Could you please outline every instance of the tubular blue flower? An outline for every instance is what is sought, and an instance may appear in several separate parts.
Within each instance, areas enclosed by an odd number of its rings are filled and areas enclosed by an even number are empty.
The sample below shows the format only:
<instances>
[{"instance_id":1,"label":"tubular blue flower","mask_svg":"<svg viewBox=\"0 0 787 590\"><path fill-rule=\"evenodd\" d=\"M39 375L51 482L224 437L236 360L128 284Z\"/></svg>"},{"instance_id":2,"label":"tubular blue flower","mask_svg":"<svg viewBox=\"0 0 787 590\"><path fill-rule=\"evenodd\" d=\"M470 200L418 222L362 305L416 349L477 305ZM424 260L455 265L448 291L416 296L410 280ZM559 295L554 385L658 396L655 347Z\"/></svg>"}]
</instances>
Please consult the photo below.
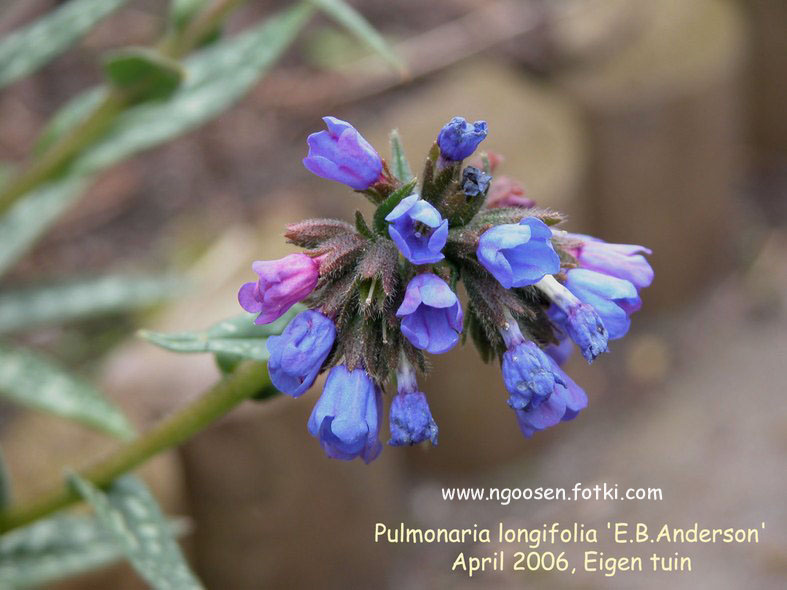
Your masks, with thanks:
<instances>
[{"instance_id":1,"label":"tubular blue flower","mask_svg":"<svg viewBox=\"0 0 787 590\"><path fill-rule=\"evenodd\" d=\"M342 183L356 190L366 190L378 180L382 172L382 161L379 155L352 125L334 117L327 116L322 118L329 130L313 133L308 136L309 154L303 161L304 166L317 176Z\"/></svg>"},{"instance_id":2,"label":"tubular blue flower","mask_svg":"<svg viewBox=\"0 0 787 590\"><path fill-rule=\"evenodd\" d=\"M319 261L303 254L298 253L289 255L277 260L267 261L257 261L252 264L252 268L259 276L259 281L244 284L239 290L238 299L241 306L246 311L259 314L255 320L255 324L268 324L279 318L293 305L301 301L313 291L319 278Z\"/></svg>"},{"instance_id":3,"label":"tubular blue flower","mask_svg":"<svg viewBox=\"0 0 787 590\"><path fill-rule=\"evenodd\" d=\"M440 149L442 158L449 161L460 161L471 155L477 147L487 136L488 129L486 121L477 121L471 124L462 117L454 117L439 131L437 142Z\"/></svg>"},{"instance_id":4,"label":"tubular blue flower","mask_svg":"<svg viewBox=\"0 0 787 590\"><path fill-rule=\"evenodd\" d=\"M593 307L601 319L610 339L620 339L628 332L630 325L630 315L640 309L641 301L636 288L631 282L594 271L585 269L572 269L568 271L565 286L581 301Z\"/></svg>"},{"instance_id":5,"label":"tubular blue flower","mask_svg":"<svg viewBox=\"0 0 787 590\"><path fill-rule=\"evenodd\" d=\"M268 362L268 369L273 385L283 393L296 397L301 395L312 386L324 362L332 349L336 334L336 330L333 321L318 311L307 310L294 317L280 335L270 336L266 342L270 356Z\"/></svg>"},{"instance_id":6,"label":"tubular blue flower","mask_svg":"<svg viewBox=\"0 0 787 590\"><path fill-rule=\"evenodd\" d=\"M345 365L338 365L331 369L322 394L312 412L308 422L308 429L311 435L318 438L325 453L330 457L345 460L351 460L359 456L368 464L380 454L382 446L378 438L382 415L382 395L380 389L361 367L349 372Z\"/></svg>"},{"instance_id":7,"label":"tubular blue flower","mask_svg":"<svg viewBox=\"0 0 787 590\"><path fill-rule=\"evenodd\" d=\"M581 268L595 271L631 282L638 290L650 286L654 277L653 269L643 254L653 254L650 249L637 245L608 243L593 237L580 234L570 234L566 236L581 243L570 251L577 259Z\"/></svg>"},{"instance_id":8,"label":"tubular blue flower","mask_svg":"<svg viewBox=\"0 0 787 590\"><path fill-rule=\"evenodd\" d=\"M431 273L423 273L415 276L408 284L403 301L395 315L401 319L401 330L413 346L433 354L438 354L446 352L455 346L459 339L459 334L462 329L462 310L457 296L443 280Z\"/></svg>"},{"instance_id":9,"label":"tubular blue flower","mask_svg":"<svg viewBox=\"0 0 787 590\"><path fill-rule=\"evenodd\" d=\"M419 391L415 371L413 367L406 357L402 354L396 373L398 394L393 398L390 409L390 420L391 438L387 444L394 446L414 445L429 439L433 445L437 445L438 428L432 416L425 394Z\"/></svg>"},{"instance_id":10,"label":"tubular blue flower","mask_svg":"<svg viewBox=\"0 0 787 590\"><path fill-rule=\"evenodd\" d=\"M549 398L555 388L556 376L552 368L554 364L544 352L534 343L525 339L520 330L516 321L508 313L508 320L505 326L500 331L508 350L503 354L502 369L502 375L505 386L510 395L508 405L514 409L523 409L529 407L536 407Z\"/></svg>"},{"instance_id":11,"label":"tubular blue flower","mask_svg":"<svg viewBox=\"0 0 787 590\"><path fill-rule=\"evenodd\" d=\"M610 336L600 313L594 306L582 301L566 286L559 283L552 275L543 278L536 286L552 301L553 305L547 310L547 314L554 324L563 329L579 347L586 360L590 363L602 353L608 351L608 340Z\"/></svg>"},{"instance_id":12,"label":"tubular blue flower","mask_svg":"<svg viewBox=\"0 0 787 590\"><path fill-rule=\"evenodd\" d=\"M524 219L518 224L503 224L490 228L481 235L476 253L479 261L505 288L521 287L535 284L546 275L560 272L560 260L551 243L551 230L539 219L530 217Z\"/></svg>"},{"instance_id":13,"label":"tubular blue flower","mask_svg":"<svg viewBox=\"0 0 787 590\"><path fill-rule=\"evenodd\" d=\"M562 421L573 420L587 405L587 397L584 391L564 372L558 367L556 363L552 362L552 367L557 377L555 389L545 401L536 407L531 406L523 409L516 409L516 417L520 430L529 439L536 431L540 431L555 425Z\"/></svg>"},{"instance_id":14,"label":"tubular blue flower","mask_svg":"<svg viewBox=\"0 0 787 590\"><path fill-rule=\"evenodd\" d=\"M448 221L443 219L438 211L429 203L420 199L420 195L414 194L402 200L385 218L389 223L388 230L390 236L404 257L414 264L419 265L439 262L445 257L441 252L446 243L448 232Z\"/></svg>"}]
</instances>

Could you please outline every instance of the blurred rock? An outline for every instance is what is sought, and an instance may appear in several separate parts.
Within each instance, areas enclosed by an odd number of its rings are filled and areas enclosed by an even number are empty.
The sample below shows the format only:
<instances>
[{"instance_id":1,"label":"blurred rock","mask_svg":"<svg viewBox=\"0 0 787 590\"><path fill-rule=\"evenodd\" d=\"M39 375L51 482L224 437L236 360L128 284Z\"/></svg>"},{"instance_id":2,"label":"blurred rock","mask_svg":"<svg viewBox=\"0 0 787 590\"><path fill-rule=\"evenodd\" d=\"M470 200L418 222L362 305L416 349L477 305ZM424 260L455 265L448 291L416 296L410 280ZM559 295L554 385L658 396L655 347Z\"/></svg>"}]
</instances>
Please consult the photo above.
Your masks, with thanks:
<instances>
[{"instance_id":1,"label":"blurred rock","mask_svg":"<svg viewBox=\"0 0 787 590\"><path fill-rule=\"evenodd\" d=\"M735 223L733 197L740 172L743 123L741 79L745 38L743 20L733 4L724 0L668 1L655 3L631 0L635 4L647 5L648 12L639 35L606 59L582 64L557 76L558 82L583 110L589 133L590 167L585 187L592 218L587 230L609 241L644 244L655 250L652 259L657 279L644 295L646 306L680 304L730 267Z\"/></svg>"}]
</instances>

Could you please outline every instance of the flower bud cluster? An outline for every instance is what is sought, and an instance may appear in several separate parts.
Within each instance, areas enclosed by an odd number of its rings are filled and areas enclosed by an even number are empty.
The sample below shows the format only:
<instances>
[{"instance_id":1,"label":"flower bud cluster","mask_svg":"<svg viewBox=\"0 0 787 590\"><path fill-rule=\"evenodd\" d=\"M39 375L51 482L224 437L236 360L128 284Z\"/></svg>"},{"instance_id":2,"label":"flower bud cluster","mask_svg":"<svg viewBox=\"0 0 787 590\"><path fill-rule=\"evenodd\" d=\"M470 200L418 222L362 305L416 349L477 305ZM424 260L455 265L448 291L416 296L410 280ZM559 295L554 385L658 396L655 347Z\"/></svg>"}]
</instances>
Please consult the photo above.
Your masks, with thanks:
<instances>
[{"instance_id":1,"label":"flower bud cluster","mask_svg":"<svg viewBox=\"0 0 787 590\"><path fill-rule=\"evenodd\" d=\"M398 385L390 403L390 446L437 443L438 427L416 377L427 370L427 355L447 353L469 334L484 360L499 359L509 404L525 436L576 417L587 404L586 394L560 367L575 344L589 363L607 350L609 340L623 337L630 327L630 315L641 307L639 291L653 281L653 271L643 255L651 252L642 246L614 244L554 228L564 220L559 213L536 207L514 180L490 175L501 158L483 154L480 165L462 165L487 136L487 122L454 117L439 131L420 179L396 178L378 153L351 124L333 117L324 117L327 130L309 135L305 167L316 175L345 184L370 199L377 207L371 226L358 211L354 224L332 219L310 219L288 226L285 237L305 251L272 261L257 261L251 265L259 280L241 286L238 302L262 324L273 322L299 301L308 308L293 318L281 334L268 339L270 378L279 390L295 398L307 392L322 371L329 371L324 388L307 424L329 457L370 461L379 456L384 386L394 377ZM469 295L465 310L456 292L460 281Z\"/></svg>"}]
</instances>

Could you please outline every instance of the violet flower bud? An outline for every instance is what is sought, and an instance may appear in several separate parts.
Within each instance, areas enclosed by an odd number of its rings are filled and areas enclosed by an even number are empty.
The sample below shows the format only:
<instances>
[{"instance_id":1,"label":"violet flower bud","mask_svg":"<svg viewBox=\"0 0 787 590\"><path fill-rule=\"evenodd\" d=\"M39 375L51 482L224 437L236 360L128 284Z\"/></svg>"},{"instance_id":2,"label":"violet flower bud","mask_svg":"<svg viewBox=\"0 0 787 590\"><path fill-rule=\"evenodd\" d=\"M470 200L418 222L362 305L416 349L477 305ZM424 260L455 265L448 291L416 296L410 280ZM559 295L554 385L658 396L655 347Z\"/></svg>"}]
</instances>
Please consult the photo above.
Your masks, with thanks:
<instances>
[{"instance_id":1,"label":"violet flower bud","mask_svg":"<svg viewBox=\"0 0 787 590\"><path fill-rule=\"evenodd\" d=\"M555 425L562 421L573 420L587 405L587 397L584 391L566 374L553 362L553 367L558 379L554 390L547 400L538 406L516 410L516 416L519 427L522 433L529 438L535 433Z\"/></svg>"},{"instance_id":2,"label":"violet flower bud","mask_svg":"<svg viewBox=\"0 0 787 590\"><path fill-rule=\"evenodd\" d=\"M414 369L407 359L403 356L397 371L397 395L393 398L390 409L390 420L391 438L387 444L394 446L401 446L418 444L429 439L433 445L437 445L438 428L432 416L425 394L419 391Z\"/></svg>"},{"instance_id":3,"label":"violet flower bud","mask_svg":"<svg viewBox=\"0 0 787 590\"><path fill-rule=\"evenodd\" d=\"M336 334L336 330L333 321L318 311L306 310L294 317L285 328L281 335L270 336L266 342L270 356L268 362L268 370L273 385L283 393L296 397L301 395L312 386L322 366L332 349Z\"/></svg>"},{"instance_id":4,"label":"violet flower bud","mask_svg":"<svg viewBox=\"0 0 787 590\"><path fill-rule=\"evenodd\" d=\"M543 278L536 286L554 303L546 312L554 324L562 328L579 347L587 361L591 362L602 353L608 350L608 340L610 336L600 313L594 306L582 301L566 286L559 283L552 275Z\"/></svg>"},{"instance_id":5,"label":"violet flower bud","mask_svg":"<svg viewBox=\"0 0 787 590\"><path fill-rule=\"evenodd\" d=\"M382 160L376 151L351 124L334 117L327 116L322 118L329 130L310 134L307 139L309 150L308 156L303 161L304 166L317 176L342 183L356 190L366 190L378 180L382 172Z\"/></svg>"},{"instance_id":6,"label":"violet flower bud","mask_svg":"<svg viewBox=\"0 0 787 590\"><path fill-rule=\"evenodd\" d=\"M477 121L471 124L462 117L453 117L439 132L437 140L441 153L442 158L449 161L460 161L471 155L477 147L487 136L488 128L486 121Z\"/></svg>"},{"instance_id":7,"label":"violet flower bud","mask_svg":"<svg viewBox=\"0 0 787 590\"><path fill-rule=\"evenodd\" d=\"M282 316L288 309L308 296L316 286L319 276L319 261L304 254L298 253L289 255L277 260L267 261L257 261L252 264L252 268L259 276L259 281L244 284L239 290L238 299L241 306L246 311L259 314L255 320L255 324L268 324Z\"/></svg>"},{"instance_id":8,"label":"violet flower bud","mask_svg":"<svg viewBox=\"0 0 787 590\"><path fill-rule=\"evenodd\" d=\"M487 193L492 177L492 176L473 166L466 166L463 171L461 186L466 198L468 201L473 198Z\"/></svg>"},{"instance_id":9,"label":"violet flower bud","mask_svg":"<svg viewBox=\"0 0 787 590\"><path fill-rule=\"evenodd\" d=\"M401 330L414 347L435 354L447 352L457 344L462 327L463 314L458 298L448 285L436 275L431 273L415 275L408 284L403 301L395 315L401 319Z\"/></svg>"},{"instance_id":10,"label":"violet flower bud","mask_svg":"<svg viewBox=\"0 0 787 590\"><path fill-rule=\"evenodd\" d=\"M419 195L415 194L404 198L384 219L389 222L388 231L390 236L404 257L414 264L419 265L440 262L444 257L442 250L446 243L448 232L448 221L444 220L436 208L426 201L422 200Z\"/></svg>"},{"instance_id":11,"label":"violet flower bud","mask_svg":"<svg viewBox=\"0 0 787 590\"><path fill-rule=\"evenodd\" d=\"M535 284L545 276L559 272L560 268L560 260L550 241L552 233L548 226L537 218L529 217L524 219L518 224L503 224L492 227L481 235L476 253L479 261L505 288L521 287Z\"/></svg>"},{"instance_id":12,"label":"violet flower bud","mask_svg":"<svg viewBox=\"0 0 787 590\"><path fill-rule=\"evenodd\" d=\"M567 237L580 241L580 245L571 252L577 259L581 268L595 271L631 282L638 290L650 286L654 277L653 269L643 254L653 254L650 249L637 245L608 243L590 236L568 233Z\"/></svg>"},{"instance_id":13,"label":"violet flower bud","mask_svg":"<svg viewBox=\"0 0 787 590\"><path fill-rule=\"evenodd\" d=\"M505 327L500 331L508 350L503 354L502 369L502 375L505 386L510 395L508 405L514 409L523 409L529 407L537 407L551 395L558 381L552 368L554 364L544 352L534 343L525 339L516 322L509 314L509 319Z\"/></svg>"},{"instance_id":14,"label":"violet flower bud","mask_svg":"<svg viewBox=\"0 0 787 590\"><path fill-rule=\"evenodd\" d=\"M382 416L382 395L378 386L361 367L349 372L345 365L339 365L332 368L329 374L322 394L312 412L308 422L308 429L311 435L318 438L325 453L330 457L345 460L351 460L359 456L368 464L380 454L382 446L378 438Z\"/></svg>"}]
</instances>

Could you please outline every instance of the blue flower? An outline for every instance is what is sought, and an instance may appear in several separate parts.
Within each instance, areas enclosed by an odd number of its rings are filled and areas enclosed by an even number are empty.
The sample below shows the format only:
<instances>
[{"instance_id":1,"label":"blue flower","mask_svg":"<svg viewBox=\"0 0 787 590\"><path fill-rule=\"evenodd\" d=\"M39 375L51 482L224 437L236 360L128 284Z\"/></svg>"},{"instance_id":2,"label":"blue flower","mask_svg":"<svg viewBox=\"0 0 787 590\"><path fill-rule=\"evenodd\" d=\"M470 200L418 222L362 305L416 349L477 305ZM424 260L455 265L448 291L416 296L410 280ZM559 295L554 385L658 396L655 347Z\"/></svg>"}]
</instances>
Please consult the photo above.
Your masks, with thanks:
<instances>
[{"instance_id":1,"label":"blue flower","mask_svg":"<svg viewBox=\"0 0 787 590\"><path fill-rule=\"evenodd\" d=\"M551 243L551 230L541 221L532 217L523 219L519 224L503 224L490 228L481 235L476 253L479 261L505 288L521 287L535 284L546 275L558 273L560 269L560 260Z\"/></svg>"},{"instance_id":2,"label":"blue flower","mask_svg":"<svg viewBox=\"0 0 787 590\"><path fill-rule=\"evenodd\" d=\"M565 373L558 367L556 363L552 362L552 368L556 376L556 384L553 392L544 402L538 405L516 410L516 417L520 429L527 438L531 437L536 431L540 431L555 425L562 421L573 420L587 405L587 397L584 391Z\"/></svg>"},{"instance_id":3,"label":"blue flower","mask_svg":"<svg viewBox=\"0 0 787 590\"><path fill-rule=\"evenodd\" d=\"M414 347L435 354L447 352L458 342L462 326L462 310L457 296L443 280L431 273L423 273L415 276L408 284L402 304L396 312L396 316L401 318L401 330Z\"/></svg>"},{"instance_id":4,"label":"blue flower","mask_svg":"<svg viewBox=\"0 0 787 590\"><path fill-rule=\"evenodd\" d=\"M378 438L382 415L382 397L380 389L361 367L349 372L343 364L332 368L329 374L322 394L312 412L308 422L308 429L311 435L318 438L323 449L329 457L345 460L351 460L360 456L367 464L379 455L382 447Z\"/></svg>"},{"instance_id":5,"label":"blue flower","mask_svg":"<svg viewBox=\"0 0 787 590\"><path fill-rule=\"evenodd\" d=\"M630 325L629 315L641 308L641 301L636 288L631 282L587 269L576 268L568 271L565 287L580 300L592 306L600 317L607 332L609 339L620 339L628 332Z\"/></svg>"},{"instance_id":6,"label":"blue flower","mask_svg":"<svg viewBox=\"0 0 787 590\"><path fill-rule=\"evenodd\" d=\"M453 117L439 132L437 141L443 158L450 161L460 161L471 155L477 147L487 136L487 123L483 121L477 121L471 124L462 117Z\"/></svg>"},{"instance_id":7,"label":"blue flower","mask_svg":"<svg viewBox=\"0 0 787 590\"><path fill-rule=\"evenodd\" d=\"M578 300L575 304L569 306L565 312L554 306L548 308L548 316L557 324L563 328L577 345L588 362L595 360L600 354L608 351L608 344L609 334L601 317L594 307Z\"/></svg>"},{"instance_id":8,"label":"blue flower","mask_svg":"<svg viewBox=\"0 0 787 590\"><path fill-rule=\"evenodd\" d=\"M439 262L445 257L441 252L446 243L448 232L448 221L443 219L438 211L429 203L420 199L419 195L415 194L404 198L385 218L389 223L388 229L390 237L395 243L404 257L414 264L419 265Z\"/></svg>"},{"instance_id":9,"label":"blue flower","mask_svg":"<svg viewBox=\"0 0 787 590\"><path fill-rule=\"evenodd\" d=\"M311 387L331 350L336 336L336 331L333 321L324 315L314 310L306 310L293 318L284 330L281 335L268 337L267 346L270 353L268 368L273 385L283 393L298 397Z\"/></svg>"},{"instance_id":10,"label":"blue flower","mask_svg":"<svg viewBox=\"0 0 787 590\"><path fill-rule=\"evenodd\" d=\"M433 445L437 445L438 433L438 428L431 414L425 394L419 391L399 392L392 400L390 411L390 420L391 438L388 444L394 446L414 445L429 439Z\"/></svg>"},{"instance_id":11,"label":"blue flower","mask_svg":"<svg viewBox=\"0 0 787 590\"><path fill-rule=\"evenodd\" d=\"M527 407L537 407L550 397L558 380L553 370L553 364L549 357L534 343L530 341L524 341L509 348L503 355L502 370L503 380L506 388L510 395L508 405L514 409L523 409Z\"/></svg>"},{"instance_id":12,"label":"blue flower","mask_svg":"<svg viewBox=\"0 0 787 590\"><path fill-rule=\"evenodd\" d=\"M342 183L356 190L366 190L378 180L382 172L382 161L379 155L352 125L337 118L328 116L322 118L329 130L313 133L308 136L309 154L303 161L304 166L317 176Z\"/></svg>"}]
</instances>

